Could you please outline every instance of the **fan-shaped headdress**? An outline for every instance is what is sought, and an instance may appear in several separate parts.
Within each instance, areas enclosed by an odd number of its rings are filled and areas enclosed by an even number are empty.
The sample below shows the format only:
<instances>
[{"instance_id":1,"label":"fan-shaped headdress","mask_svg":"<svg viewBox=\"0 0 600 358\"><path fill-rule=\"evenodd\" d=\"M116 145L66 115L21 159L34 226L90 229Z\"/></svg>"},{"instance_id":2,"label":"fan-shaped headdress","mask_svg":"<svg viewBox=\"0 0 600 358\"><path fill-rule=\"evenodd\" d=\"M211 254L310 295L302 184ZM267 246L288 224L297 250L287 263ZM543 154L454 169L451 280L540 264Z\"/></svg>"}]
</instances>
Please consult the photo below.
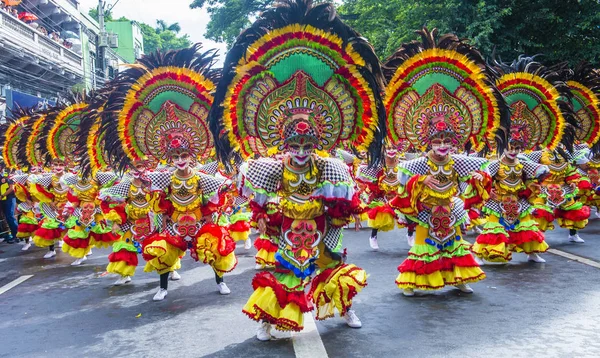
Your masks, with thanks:
<instances>
[{"instance_id":1,"label":"fan-shaped headdress","mask_svg":"<svg viewBox=\"0 0 600 358\"><path fill-rule=\"evenodd\" d=\"M415 41L402 45L400 49L385 62L384 71L388 80L385 103L390 141L396 144L406 141L422 151L426 150L432 137L441 133L451 134L456 140L457 147L479 151L489 142L498 141L499 147L506 143L504 130L501 121L508 121L508 116L501 96L495 87L493 78L486 69L486 65L480 53L472 46L452 34L446 34L437 39L437 29L430 31L425 28L417 32L422 38L421 42Z\"/></svg>"},{"instance_id":2,"label":"fan-shaped headdress","mask_svg":"<svg viewBox=\"0 0 600 358\"><path fill-rule=\"evenodd\" d=\"M26 128L30 121L33 114L33 110L29 108L25 108L17 107L11 111L10 115L7 119L6 123L0 126L0 145L2 149L2 155L6 167L13 170L19 169L23 169L28 163L22 160L22 156L19 156L19 143L21 142L21 138L27 134Z\"/></svg>"},{"instance_id":3,"label":"fan-shaped headdress","mask_svg":"<svg viewBox=\"0 0 600 358\"><path fill-rule=\"evenodd\" d=\"M275 7L263 12L253 25L238 37L224 64L224 78L219 84L210 116L211 128L215 137L221 139L217 145L217 154L222 162L226 162L234 149L244 158L252 158L256 154L266 156L282 150L287 137L300 134L313 137L319 150L329 151L339 145L351 145L363 150L369 149L372 159L379 160L385 132L384 113L380 97L383 79L377 58L369 43L339 18L332 4L312 5L312 0L285 0L276 2Z\"/></svg>"},{"instance_id":4,"label":"fan-shaped headdress","mask_svg":"<svg viewBox=\"0 0 600 358\"><path fill-rule=\"evenodd\" d=\"M114 84L115 88L109 97L103 118L102 131L106 136L106 144L113 145L116 139L120 143L124 156L114 158L123 167L132 161L146 160L166 162L172 150L187 150L198 160L203 160L211 155L214 145L208 126L207 117L213 101L212 93L220 73L212 68L215 60L215 50L210 50L200 54L201 45L196 45L191 48L163 53L158 52L145 56L127 70L120 72ZM116 117L117 128L110 128L110 122Z\"/></svg>"},{"instance_id":5,"label":"fan-shaped headdress","mask_svg":"<svg viewBox=\"0 0 600 358\"><path fill-rule=\"evenodd\" d=\"M72 94L59 106L58 111L49 131L46 140L46 146L49 154L52 160L57 160L71 162L75 161L75 155L76 138L82 115L86 112L87 104L84 95L76 94Z\"/></svg>"},{"instance_id":6,"label":"fan-shaped headdress","mask_svg":"<svg viewBox=\"0 0 600 358\"><path fill-rule=\"evenodd\" d=\"M571 103L578 125L575 131L576 139L580 144L586 144L591 147L599 141L600 137L600 75L594 71L592 65L586 62L582 62L572 71L567 72L566 80L572 94Z\"/></svg>"},{"instance_id":7,"label":"fan-shaped headdress","mask_svg":"<svg viewBox=\"0 0 600 358\"><path fill-rule=\"evenodd\" d=\"M103 111L109 94L112 89L109 84L107 87L91 93L88 100L89 103L84 114L82 115L77 138L75 145L75 154L81 160L80 165L82 177L86 177L91 173L93 177L97 171L107 169L109 163L104 138L104 133L100 132Z\"/></svg>"},{"instance_id":8,"label":"fan-shaped headdress","mask_svg":"<svg viewBox=\"0 0 600 358\"><path fill-rule=\"evenodd\" d=\"M571 97L568 88L564 82L560 81L560 74L543 66L531 57L519 56L518 59L509 64L494 60L494 70L500 75L496 85L505 98L507 103L511 110L511 141L519 141L526 150L532 150L537 147L553 149L560 143L567 128L565 115L568 110L568 104L562 99Z\"/></svg>"}]
</instances>

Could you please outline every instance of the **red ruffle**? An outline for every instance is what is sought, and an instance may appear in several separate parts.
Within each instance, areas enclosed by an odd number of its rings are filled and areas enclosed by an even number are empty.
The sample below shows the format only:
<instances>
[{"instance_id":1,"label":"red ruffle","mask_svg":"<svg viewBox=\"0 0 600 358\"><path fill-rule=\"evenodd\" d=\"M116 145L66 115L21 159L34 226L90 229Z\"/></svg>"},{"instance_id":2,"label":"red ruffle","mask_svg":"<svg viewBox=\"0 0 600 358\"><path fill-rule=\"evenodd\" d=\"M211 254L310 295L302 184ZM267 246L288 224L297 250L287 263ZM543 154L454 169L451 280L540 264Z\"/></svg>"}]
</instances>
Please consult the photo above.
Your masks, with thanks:
<instances>
[{"instance_id":1,"label":"red ruffle","mask_svg":"<svg viewBox=\"0 0 600 358\"><path fill-rule=\"evenodd\" d=\"M411 206L411 202L409 197L405 196L401 197L402 196L395 196L391 201L390 199L389 204L391 207L398 208L410 208Z\"/></svg>"},{"instance_id":2,"label":"red ruffle","mask_svg":"<svg viewBox=\"0 0 600 358\"><path fill-rule=\"evenodd\" d=\"M407 272L413 272L419 275L426 275L440 271L453 271L455 267L479 267L471 254L469 254L464 256L447 258L443 257L435 261L428 263L424 261L420 261L411 259L406 259L402 264L398 266L398 271L402 273Z\"/></svg>"},{"instance_id":3,"label":"red ruffle","mask_svg":"<svg viewBox=\"0 0 600 358\"><path fill-rule=\"evenodd\" d=\"M591 184L588 180L582 180L578 182L578 189L581 190L592 190L593 188Z\"/></svg>"},{"instance_id":4,"label":"red ruffle","mask_svg":"<svg viewBox=\"0 0 600 358\"><path fill-rule=\"evenodd\" d=\"M38 225L33 224L21 223L20 223L19 222L17 231L20 233L32 233L36 232L37 229L38 231Z\"/></svg>"},{"instance_id":5,"label":"red ruffle","mask_svg":"<svg viewBox=\"0 0 600 358\"><path fill-rule=\"evenodd\" d=\"M89 238L85 239L72 239L67 236L66 235L63 239L64 243L68 245L73 248L79 249L80 248L85 248L89 247L90 242Z\"/></svg>"},{"instance_id":6,"label":"red ruffle","mask_svg":"<svg viewBox=\"0 0 600 358\"><path fill-rule=\"evenodd\" d=\"M95 241L100 242L112 243L119 240L119 236L118 236L111 232L101 234L92 232L90 232L90 237L94 239Z\"/></svg>"},{"instance_id":7,"label":"red ruffle","mask_svg":"<svg viewBox=\"0 0 600 358\"><path fill-rule=\"evenodd\" d=\"M122 261L127 263L127 265L132 266L137 266L138 264L138 255L135 253L124 249L120 250L121 251L111 253L108 257L109 262L120 262Z\"/></svg>"},{"instance_id":8,"label":"red ruffle","mask_svg":"<svg viewBox=\"0 0 600 358\"><path fill-rule=\"evenodd\" d=\"M307 298L304 291L294 291L290 292L286 290L284 286L278 282L271 272L262 272L255 275L252 282L253 289L255 290L261 287L270 287L274 292L280 307L282 308L286 307L290 303L294 303L299 306L301 312L309 312L313 310L313 304Z\"/></svg>"},{"instance_id":9,"label":"red ruffle","mask_svg":"<svg viewBox=\"0 0 600 358\"><path fill-rule=\"evenodd\" d=\"M43 239L48 240L55 240L60 238L62 233L63 233L63 230L59 228L55 229L49 229L41 227L34 232L34 235Z\"/></svg>"},{"instance_id":10,"label":"red ruffle","mask_svg":"<svg viewBox=\"0 0 600 358\"><path fill-rule=\"evenodd\" d=\"M474 210L470 210L468 211L468 215L470 219L470 220L474 220L479 218L480 217L480 213L478 211Z\"/></svg>"},{"instance_id":11,"label":"red ruffle","mask_svg":"<svg viewBox=\"0 0 600 358\"><path fill-rule=\"evenodd\" d=\"M249 222L242 220L228 226L229 231L232 232L245 232L249 230L250 230L251 227Z\"/></svg>"},{"instance_id":12,"label":"red ruffle","mask_svg":"<svg viewBox=\"0 0 600 358\"><path fill-rule=\"evenodd\" d=\"M229 234L229 233L225 228L215 224L205 224L200 230L197 235L197 238L204 234L208 234L213 236L218 239L218 243L217 248L221 256L227 256L235 250L236 245L234 241Z\"/></svg>"},{"instance_id":13,"label":"red ruffle","mask_svg":"<svg viewBox=\"0 0 600 358\"><path fill-rule=\"evenodd\" d=\"M157 192L159 193L157 203L158 201L158 207L161 213L162 213L167 216L171 216L173 214L174 208L172 204L169 200L166 200L166 197L164 192Z\"/></svg>"},{"instance_id":14,"label":"red ruffle","mask_svg":"<svg viewBox=\"0 0 600 358\"><path fill-rule=\"evenodd\" d=\"M497 234L490 233L486 234L482 234L477 237L476 242L480 244L495 245L497 245L503 243L507 243L509 239L505 234Z\"/></svg>"},{"instance_id":15,"label":"red ruffle","mask_svg":"<svg viewBox=\"0 0 600 358\"><path fill-rule=\"evenodd\" d=\"M527 199L532 195L532 191L529 189L524 189L526 190L521 190L518 194L519 198L526 199Z\"/></svg>"},{"instance_id":16,"label":"red ruffle","mask_svg":"<svg viewBox=\"0 0 600 358\"><path fill-rule=\"evenodd\" d=\"M41 185L39 184L35 184L36 188L36 189L39 193L43 195L47 198L51 200L55 199L54 198L54 195Z\"/></svg>"},{"instance_id":17,"label":"red ruffle","mask_svg":"<svg viewBox=\"0 0 600 358\"><path fill-rule=\"evenodd\" d=\"M103 201L102 201L100 205L101 209L104 214L107 214L113 211L120 217L121 221L121 223L125 223L127 220L127 215L125 209L125 205L112 205L107 202Z\"/></svg>"},{"instance_id":18,"label":"red ruffle","mask_svg":"<svg viewBox=\"0 0 600 358\"><path fill-rule=\"evenodd\" d=\"M337 199L323 199L328 207L327 212L328 216L335 218L347 218L355 214L360 213L361 209L360 207L361 203L357 193L355 193L351 200Z\"/></svg>"},{"instance_id":19,"label":"red ruffle","mask_svg":"<svg viewBox=\"0 0 600 358\"><path fill-rule=\"evenodd\" d=\"M544 241L544 237L542 233L534 231L522 231L520 232L509 232L509 244L519 245L523 244L527 242L531 242L536 241L540 243Z\"/></svg>"},{"instance_id":20,"label":"red ruffle","mask_svg":"<svg viewBox=\"0 0 600 358\"><path fill-rule=\"evenodd\" d=\"M568 210L555 209L555 217L573 221L580 221L587 220L590 215L590 207L584 205L581 209L577 210Z\"/></svg>"},{"instance_id":21,"label":"red ruffle","mask_svg":"<svg viewBox=\"0 0 600 358\"><path fill-rule=\"evenodd\" d=\"M78 197L76 196L69 190L67 193L67 201L73 204L79 204L80 201Z\"/></svg>"},{"instance_id":22,"label":"red ruffle","mask_svg":"<svg viewBox=\"0 0 600 358\"><path fill-rule=\"evenodd\" d=\"M268 252L275 252L278 250L278 246L274 243L271 240L262 238L257 238L254 243L254 247L259 251L264 249Z\"/></svg>"},{"instance_id":23,"label":"red ruffle","mask_svg":"<svg viewBox=\"0 0 600 358\"><path fill-rule=\"evenodd\" d=\"M580 180L581 179L581 175L576 173L577 174L574 174L565 178L565 182L568 183L569 183Z\"/></svg>"},{"instance_id":24,"label":"red ruffle","mask_svg":"<svg viewBox=\"0 0 600 358\"><path fill-rule=\"evenodd\" d=\"M554 216L553 213L544 209L536 209L535 211L534 209L533 216L536 218L540 219L544 219L548 222L552 222L554 220Z\"/></svg>"},{"instance_id":25,"label":"red ruffle","mask_svg":"<svg viewBox=\"0 0 600 358\"><path fill-rule=\"evenodd\" d=\"M367 211L368 216L371 220L375 220L377 216L378 213L386 213L391 215L395 217L396 215L393 209L387 203L383 205L372 208Z\"/></svg>"},{"instance_id":26,"label":"red ruffle","mask_svg":"<svg viewBox=\"0 0 600 358\"><path fill-rule=\"evenodd\" d=\"M216 212L223 206L224 206L225 199L225 195L219 195L218 199L220 200L216 203L215 203L208 201L207 204L206 204L201 207L201 211L203 216L209 216Z\"/></svg>"},{"instance_id":27,"label":"red ruffle","mask_svg":"<svg viewBox=\"0 0 600 358\"><path fill-rule=\"evenodd\" d=\"M183 251L187 251L187 244L181 237L175 236L166 233L164 234L155 234L147 238L142 242L143 246L142 252L144 252L142 256L147 261L153 260L154 256L152 255L145 254L145 248L152 243L156 241L164 240L168 243L178 248Z\"/></svg>"}]
</instances>

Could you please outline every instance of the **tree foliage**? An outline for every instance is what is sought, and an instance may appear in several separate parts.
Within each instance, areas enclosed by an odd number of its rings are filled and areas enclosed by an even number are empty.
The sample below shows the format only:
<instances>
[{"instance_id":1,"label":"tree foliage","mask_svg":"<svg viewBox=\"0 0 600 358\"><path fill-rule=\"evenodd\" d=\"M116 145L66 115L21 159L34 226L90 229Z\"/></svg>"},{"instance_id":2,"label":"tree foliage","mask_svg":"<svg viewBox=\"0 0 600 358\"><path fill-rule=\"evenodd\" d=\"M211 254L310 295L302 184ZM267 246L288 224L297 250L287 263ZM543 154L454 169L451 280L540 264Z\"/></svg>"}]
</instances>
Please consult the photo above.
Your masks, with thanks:
<instances>
[{"instance_id":1,"label":"tree foliage","mask_svg":"<svg viewBox=\"0 0 600 358\"><path fill-rule=\"evenodd\" d=\"M334 2L341 5L338 9L341 16L372 42L379 56L383 59L392 54L402 43L417 39L414 31L424 26L431 28L437 27L441 33L452 32L461 37L468 38L488 56L495 47L498 55L508 61L521 53L532 54L544 54L547 62L567 60L574 62L585 59L596 63L600 63L600 34L600 3L596 0L387 0L339 0ZM236 37L259 13L273 4L275 0L192 0L190 8L206 8L211 18L207 26L206 38L231 45Z\"/></svg>"},{"instance_id":2,"label":"tree foliage","mask_svg":"<svg viewBox=\"0 0 600 358\"><path fill-rule=\"evenodd\" d=\"M179 49L188 47L192 44L187 34L180 36L178 35L181 30L179 23L168 24L165 20L156 20L157 27L154 27L144 23L138 22L142 32L144 44L144 49L147 54L158 49L165 50ZM124 17L114 20L110 12L105 12L105 21L131 21ZM89 10L88 14L95 19L98 20L98 13L96 7Z\"/></svg>"}]
</instances>

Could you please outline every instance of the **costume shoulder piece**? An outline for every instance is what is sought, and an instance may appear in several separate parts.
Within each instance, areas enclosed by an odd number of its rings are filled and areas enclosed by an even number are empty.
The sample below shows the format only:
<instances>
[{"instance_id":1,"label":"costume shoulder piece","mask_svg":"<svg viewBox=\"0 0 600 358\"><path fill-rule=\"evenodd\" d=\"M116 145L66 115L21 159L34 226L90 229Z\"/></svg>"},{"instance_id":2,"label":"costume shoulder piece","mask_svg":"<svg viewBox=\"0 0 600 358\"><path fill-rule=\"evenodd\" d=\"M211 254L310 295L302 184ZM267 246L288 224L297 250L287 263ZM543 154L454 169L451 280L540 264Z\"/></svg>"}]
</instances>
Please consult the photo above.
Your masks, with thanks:
<instances>
[{"instance_id":1,"label":"costume shoulder piece","mask_svg":"<svg viewBox=\"0 0 600 358\"><path fill-rule=\"evenodd\" d=\"M385 105L387 113L388 136L394 145L404 145L407 141L415 148L425 151L429 144L429 139L434 133L444 131L452 132L456 138L458 147L478 151L482 150L487 143L497 142L501 149L506 143L506 135L500 120L508 121L508 114L501 96L494 85L494 78L486 69L486 65L480 53L471 45L451 34L444 35L437 39L437 30L429 31L425 28L417 32L423 40L405 44L383 64L388 82L386 90Z\"/></svg>"},{"instance_id":2,"label":"costume shoulder piece","mask_svg":"<svg viewBox=\"0 0 600 358\"><path fill-rule=\"evenodd\" d=\"M247 164L247 166L243 166L241 171L244 178L246 188L249 185L252 191L268 195L273 195L277 193L280 188L283 171L283 162L279 160L275 160L270 158L263 158L256 160L250 160Z\"/></svg>"},{"instance_id":3,"label":"costume shoulder piece","mask_svg":"<svg viewBox=\"0 0 600 358\"><path fill-rule=\"evenodd\" d=\"M46 147L51 158L58 159L63 161L68 160L73 160L73 153L75 153L76 141L76 137L82 116L85 112L87 105L85 96L77 94L72 94L62 102L59 108L54 121L51 126L46 139Z\"/></svg>"},{"instance_id":4,"label":"costume shoulder piece","mask_svg":"<svg viewBox=\"0 0 600 358\"><path fill-rule=\"evenodd\" d=\"M224 64L224 74L215 94L215 105L210 113L211 129L218 140L217 153L221 161L226 162L234 150L239 152L244 160L254 158L255 153L265 157L283 150L284 131L292 120L291 114L305 113L318 140L317 149L329 152L337 146L351 146L360 150L368 150L372 160L379 160L385 129L385 113L380 96L383 78L376 55L369 43L337 16L333 4L313 5L311 0L283 0L276 2L276 6L263 12L253 25L237 38Z\"/></svg>"},{"instance_id":5,"label":"costume shoulder piece","mask_svg":"<svg viewBox=\"0 0 600 358\"><path fill-rule=\"evenodd\" d=\"M536 62L531 57L521 56L510 64L497 61L494 62L494 69L500 76L497 82L497 86L504 96L511 111L511 141L520 141L526 150L532 150L537 147L553 149L560 143L567 128L564 113L565 109L562 98L570 97L566 84L561 81L558 73L547 68Z\"/></svg>"},{"instance_id":6,"label":"costume shoulder piece","mask_svg":"<svg viewBox=\"0 0 600 358\"><path fill-rule=\"evenodd\" d=\"M179 148L188 150L199 161L203 161L211 155L214 145L208 126L207 117L213 101L212 93L220 73L212 68L215 61L215 50L200 53L201 45L196 45L190 48L174 51L153 53L145 56L137 63L119 74L114 84L115 88L107 100L107 106L104 110L102 129L105 133L107 143L119 143L124 154L121 158L114 158L122 168L132 161L147 160L163 163L167 161L167 153L171 150ZM117 128L111 127L109 121L116 119Z\"/></svg>"},{"instance_id":7,"label":"costume shoulder piece","mask_svg":"<svg viewBox=\"0 0 600 358\"><path fill-rule=\"evenodd\" d=\"M32 109L20 108L15 108L10 115L5 124L0 125L0 144L2 148L2 156L6 167L12 170L21 169L27 164L19 155L19 145L21 138L25 136L27 132L26 129L30 122L33 114Z\"/></svg>"}]
</instances>

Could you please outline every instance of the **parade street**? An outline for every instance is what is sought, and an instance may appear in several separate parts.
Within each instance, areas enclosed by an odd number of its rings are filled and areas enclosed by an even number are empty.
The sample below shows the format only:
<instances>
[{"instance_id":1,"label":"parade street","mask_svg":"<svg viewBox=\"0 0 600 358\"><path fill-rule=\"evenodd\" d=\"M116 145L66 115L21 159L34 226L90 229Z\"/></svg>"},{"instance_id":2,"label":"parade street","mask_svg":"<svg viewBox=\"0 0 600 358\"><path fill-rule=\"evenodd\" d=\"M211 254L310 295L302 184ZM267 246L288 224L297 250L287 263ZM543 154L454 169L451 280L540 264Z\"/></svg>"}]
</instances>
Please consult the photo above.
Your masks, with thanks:
<instances>
[{"instance_id":1,"label":"parade street","mask_svg":"<svg viewBox=\"0 0 600 358\"><path fill-rule=\"evenodd\" d=\"M368 287L356 298L354 308L364 324L361 329L350 329L339 317L315 324L307 315L305 331L300 334L276 333L277 340L262 343L254 337L257 324L242 314L241 309L252 292L251 281L254 274L254 249L247 251L238 245L239 266L224 278L233 292L228 296L219 296L211 268L197 264L188 256L183 260L180 281L171 283L168 297L163 302L152 302L158 283L158 275L144 272L141 263L132 282L124 287L111 286L117 277L105 274L108 250L96 250L84 264L78 267L68 266L73 259L61 253L54 259L41 259L45 251L37 248L22 253L20 245L0 244L0 315L1 357L318 357L534 357L598 357L600 353L600 290L597 284L600 280L600 220L593 218L581 235L586 244L567 243L567 230L559 229L546 234L553 253L545 253L546 264L527 263L525 254L516 254L510 265L484 265L487 279L472 286L476 292L469 296L449 287L433 294L404 297L394 283L398 266L408 253L405 229L379 234L379 252L371 251L368 242L369 231L345 230L344 241L352 261L369 272Z\"/></svg>"}]
</instances>

